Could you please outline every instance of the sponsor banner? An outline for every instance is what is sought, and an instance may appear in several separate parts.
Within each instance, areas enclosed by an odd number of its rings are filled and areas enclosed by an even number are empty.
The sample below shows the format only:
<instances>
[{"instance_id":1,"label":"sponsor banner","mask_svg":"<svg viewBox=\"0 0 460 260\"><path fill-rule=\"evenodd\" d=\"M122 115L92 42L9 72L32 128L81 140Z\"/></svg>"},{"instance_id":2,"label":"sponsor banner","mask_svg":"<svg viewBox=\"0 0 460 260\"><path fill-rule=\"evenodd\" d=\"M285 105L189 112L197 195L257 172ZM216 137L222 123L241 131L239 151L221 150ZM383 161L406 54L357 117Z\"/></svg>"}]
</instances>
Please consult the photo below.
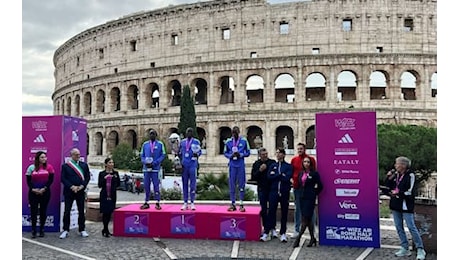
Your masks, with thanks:
<instances>
[{"instance_id":1,"label":"sponsor banner","mask_svg":"<svg viewBox=\"0 0 460 260\"><path fill-rule=\"evenodd\" d=\"M71 148L75 147L79 148L83 159L86 158L87 127L85 119L66 116L23 116L22 121L22 224L24 232L31 231L31 226L30 211L28 195L28 188L25 174L29 165L34 163L35 154L39 151L43 151L47 153L48 162L54 167L55 174L52 186L50 187L51 195L50 201L47 210L47 217L45 227L45 232L59 232L62 224L61 211L61 201L63 201L61 189L61 166L64 162L64 156L68 156ZM76 218L72 216L71 223L71 227L77 222ZM36 226L39 226L39 219Z\"/></svg>"},{"instance_id":2,"label":"sponsor banner","mask_svg":"<svg viewBox=\"0 0 460 260\"><path fill-rule=\"evenodd\" d=\"M344 113L322 113L316 114L316 132L318 169L324 188L318 199L319 233L321 245L327 245L380 248L378 169L378 156L376 116L375 112L346 112Z\"/></svg>"}]
</instances>

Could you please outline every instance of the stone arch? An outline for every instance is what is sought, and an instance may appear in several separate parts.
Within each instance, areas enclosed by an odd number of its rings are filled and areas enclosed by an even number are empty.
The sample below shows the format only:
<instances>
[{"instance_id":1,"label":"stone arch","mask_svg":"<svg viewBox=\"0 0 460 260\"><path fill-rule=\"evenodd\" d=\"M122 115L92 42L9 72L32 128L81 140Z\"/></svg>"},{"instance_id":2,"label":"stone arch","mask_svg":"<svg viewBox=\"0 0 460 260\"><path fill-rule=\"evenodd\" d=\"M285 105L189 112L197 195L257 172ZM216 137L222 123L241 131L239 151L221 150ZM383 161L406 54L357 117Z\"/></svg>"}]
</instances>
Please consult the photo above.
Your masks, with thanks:
<instances>
[{"instance_id":1,"label":"stone arch","mask_svg":"<svg viewBox=\"0 0 460 260\"><path fill-rule=\"evenodd\" d=\"M99 89L96 94L96 112L101 112L101 113L105 112L105 91L101 89Z\"/></svg>"},{"instance_id":2,"label":"stone arch","mask_svg":"<svg viewBox=\"0 0 460 260\"><path fill-rule=\"evenodd\" d=\"M339 73L339 74L337 78L337 84L338 90L337 97L339 101L343 100L347 101L356 100L357 98L356 94L357 82L357 78L356 73L350 70L344 70Z\"/></svg>"},{"instance_id":3,"label":"stone arch","mask_svg":"<svg viewBox=\"0 0 460 260\"><path fill-rule=\"evenodd\" d=\"M305 87L306 95L305 93L306 101L322 101L326 100L326 79L324 75L322 73L318 72L312 72L306 77L305 82Z\"/></svg>"},{"instance_id":4,"label":"stone arch","mask_svg":"<svg viewBox=\"0 0 460 260\"><path fill-rule=\"evenodd\" d=\"M96 155L103 155L103 134L100 132L96 132L95 135L94 139L95 141Z\"/></svg>"},{"instance_id":5,"label":"stone arch","mask_svg":"<svg viewBox=\"0 0 460 260\"><path fill-rule=\"evenodd\" d=\"M138 86L134 84L129 86L127 91L128 103L128 107L131 109L138 109L139 105L139 90Z\"/></svg>"},{"instance_id":6,"label":"stone arch","mask_svg":"<svg viewBox=\"0 0 460 260\"><path fill-rule=\"evenodd\" d=\"M125 141L130 145L133 150L136 150L138 147L138 136L135 130L131 129L129 129L126 133Z\"/></svg>"},{"instance_id":7,"label":"stone arch","mask_svg":"<svg viewBox=\"0 0 460 260\"><path fill-rule=\"evenodd\" d=\"M275 82L275 102L293 103L294 102L295 92L295 82L294 78L291 74L287 73L281 73L276 77Z\"/></svg>"},{"instance_id":8,"label":"stone arch","mask_svg":"<svg viewBox=\"0 0 460 260\"><path fill-rule=\"evenodd\" d=\"M77 94L75 97L75 114L77 117L80 116L80 101L81 103L80 99L80 95Z\"/></svg>"},{"instance_id":9,"label":"stone arch","mask_svg":"<svg viewBox=\"0 0 460 260\"><path fill-rule=\"evenodd\" d=\"M373 100L386 99L387 95L386 94L386 89L388 85L389 79L388 73L386 71L376 70L370 74L369 79L370 95L370 99Z\"/></svg>"},{"instance_id":10,"label":"stone arch","mask_svg":"<svg viewBox=\"0 0 460 260\"><path fill-rule=\"evenodd\" d=\"M113 87L110 91L110 103L112 111L120 111L121 107L121 92L119 88L117 87Z\"/></svg>"},{"instance_id":11,"label":"stone arch","mask_svg":"<svg viewBox=\"0 0 460 260\"><path fill-rule=\"evenodd\" d=\"M206 130L204 128L198 127L196 129L198 137L198 139L199 139L201 143L201 147L202 149L206 149Z\"/></svg>"},{"instance_id":12,"label":"stone arch","mask_svg":"<svg viewBox=\"0 0 460 260\"><path fill-rule=\"evenodd\" d=\"M416 100L416 94L417 84L419 79L418 75L415 71L411 70L407 70L402 73L400 79L401 85L400 83L401 93L401 99L404 100Z\"/></svg>"},{"instance_id":13,"label":"stone arch","mask_svg":"<svg viewBox=\"0 0 460 260\"><path fill-rule=\"evenodd\" d=\"M107 152L108 154L112 154L112 153L116 147L119 143L119 134L117 131L113 130L109 132L107 139Z\"/></svg>"},{"instance_id":14,"label":"stone arch","mask_svg":"<svg viewBox=\"0 0 460 260\"><path fill-rule=\"evenodd\" d=\"M65 96L64 98L63 96L61 105L60 110L63 115L65 112Z\"/></svg>"},{"instance_id":15,"label":"stone arch","mask_svg":"<svg viewBox=\"0 0 460 260\"><path fill-rule=\"evenodd\" d=\"M308 127L305 133L305 140L306 148L309 149L316 149L316 138L315 125L311 125L313 126Z\"/></svg>"},{"instance_id":16,"label":"stone arch","mask_svg":"<svg viewBox=\"0 0 460 260\"><path fill-rule=\"evenodd\" d=\"M245 85L246 83L246 90L247 102L250 103L259 103L263 102L264 96L264 84L265 86L264 80L260 75L254 74L255 75L250 75L246 80Z\"/></svg>"},{"instance_id":17,"label":"stone arch","mask_svg":"<svg viewBox=\"0 0 460 260\"><path fill-rule=\"evenodd\" d=\"M263 146L263 133L262 129L258 126L254 125L252 125L247 128L247 130L246 137L249 143L251 149L257 149ZM257 155L257 150L256 153Z\"/></svg>"},{"instance_id":18,"label":"stone arch","mask_svg":"<svg viewBox=\"0 0 460 260\"><path fill-rule=\"evenodd\" d=\"M71 114L71 110L72 98L70 96L67 98L66 105L65 114L70 116Z\"/></svg>"},{"instance_id":19,"label":"stone arch","mask_svg":"<svg viewBox=\"0 0 460 260\"><path fill-rule=\"evenodd\" d=\"M90 140L89 135L90 134L86 133L86 146L87 156L90 155L90 148L89 150L90 144Z\"/></svg>"},{"instance_id":20,"label":"stone arch","mask_svg":"<svg viewBox=\"0 0 460 260\"><path fill-rule=\"evenodd\" d=\"M233 77L229 76L224 76L219 79L220 91L220 104L234 103L235 83Z\"/></svg>"},{"instance_id":21,"label":"stone arch","mask_svg":"<svg viewBox=\"0 0 460 260\"><path fill-rule=\"evenodd\" d=\"M207 104L207 97L208 85L207 81L202 78L197 78L192 81L193 90L192 88L191 90L195 97L195 104L199 105L200 104Z\"/></svg>"},{"instance_id":22,"label":"stone arch","mask_svg":"<svg viewBox=\"0 0 460 260\"><path fill-rule=\"evenodd\" d=\"M84 94L83 107L84 111L84 115L88 115L92 114L92 107L91 109L92 103L92 97L90 92L88 91Z\"/></svg>"},{"instance_id":23,"label":"stone arch","mask_svg":"<svg viewBox=\"0 0 460 260\"><path fill-rule=\"evenodd\" d=\"M168 85L168 94L170 95L171 103L170 101L170 106L180 106L180 104L182 93L182 87L181 83L177 80L172 80Z\"/></svg>"},{"instance_id":24,"label":"stone arch","mask_svg":"<svg viewBox=\"0 0 460 260\"><path fill-rule=\"evenodd\" d=\"M225 145L225 141L232 136L231 133L231 128L226 126L223 126L218 129L219 141L219 154L223 154Z\"/></svg>"},{"instance_id":25,"label":"stone arch","mask_svg":"<svg viewBox=\"0 0 460 260\"><path fill-rule=\"evenodd\" d=\"M432 97L437 97L437 72L434 72L431 77L430 80L431 96Z\"/></svg>"},{"instance_id":26,"label":"stone arch","mask_svg":"<svg viewBox=\"0 0 460 260\"><path fill-rule=\"evenodd\" d=\"M276 148L285 148L286 150L286 154L294 154L293 150L294 148L294 133L293 129L289 126L285 125L282 125L276 128L275 139ZM286 148L285 145L286 147L287 145L287 150ZM284 144L287 143L286 145Z\"/></svg>"},{"instance_id":27,"label":"stone arch","mask_svg":"<svg viewBox=\"0 0 460 260\"><path fill-rule=\"evenodd\" d=\"M61 114L60 111L60 101L58 100L56 100L56 107L55 105L56 114Z\"/></svg>"},{"instance_id":28,"label":"stone arch","mask_svg":"<svg viewBox=\"0 0 460 260\"><path fill-rule=\"evenodd\" d=\"M146 89L145 98L146 96L146 103L148 107L157 108L159 107L160 101L160 95L159 86L157 83L151 82L153 83L149 83L147 88Z\"/></svg>"}]
</instances>

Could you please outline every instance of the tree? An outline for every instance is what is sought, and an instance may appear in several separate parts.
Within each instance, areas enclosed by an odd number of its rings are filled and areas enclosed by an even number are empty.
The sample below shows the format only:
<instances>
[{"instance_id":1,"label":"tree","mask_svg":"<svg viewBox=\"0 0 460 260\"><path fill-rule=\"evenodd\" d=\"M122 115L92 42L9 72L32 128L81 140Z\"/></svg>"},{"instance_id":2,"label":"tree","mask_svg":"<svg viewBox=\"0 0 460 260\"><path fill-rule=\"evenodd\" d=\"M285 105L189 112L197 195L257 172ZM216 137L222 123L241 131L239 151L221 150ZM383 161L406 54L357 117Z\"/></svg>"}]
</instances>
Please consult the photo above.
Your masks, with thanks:
<instances>
[{"instance_id":1,"label":"tree","mask_svg":"<svg viewBox=\"0 0 460 260\"><path fill-rule=\"evenodd\" d=\"M137 151L132 149L130 145L126 143L119 143L115 148L112 154L112 158L115 164L115 167L119 169L132 170L140 170L142 167L139 157L138 153Z\"/></svg>"},{"instance_id":2,"label":"tree","mask_svg":"<svg viewBox=\"0 0 460 260\"><path fill-rule=\"evenodd\" d=\"M183 95L181 96L180 107L180 120L178 126L178 130L180 135L181 133L184 137L187 128L190 127L193 129L193 136L197 138L196 125L196 115L194 105L194 101L190 93L190 89L189 85L185 85L183 89Z\"/></svg>"},{"instance_id":3,"label":"tree","mask_svg":"<svg viewBox=\"0 0 460 260\"><path fill-rule=\"evenodd\" d=\"M418 176L418 181L420 182L429 178L432 172L437 171L437 129L423 126L407 125L381 124L377 126L378 132L379 173L379 178L382 184L387 172L394 167L394 161L397 156L405 156L411 159L412 163L411 167Z\"/></svg>"}]
</instances>

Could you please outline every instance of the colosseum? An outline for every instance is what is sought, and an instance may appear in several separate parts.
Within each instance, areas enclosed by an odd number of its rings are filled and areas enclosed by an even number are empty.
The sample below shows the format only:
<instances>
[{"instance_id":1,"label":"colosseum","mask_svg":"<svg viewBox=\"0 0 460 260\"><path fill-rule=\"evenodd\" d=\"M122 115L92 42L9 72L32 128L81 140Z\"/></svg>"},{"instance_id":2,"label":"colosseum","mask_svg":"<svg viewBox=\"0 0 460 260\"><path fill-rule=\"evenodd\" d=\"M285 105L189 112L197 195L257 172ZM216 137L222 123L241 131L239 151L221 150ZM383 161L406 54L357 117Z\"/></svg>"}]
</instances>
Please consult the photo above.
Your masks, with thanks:
<instances>
[{"instance_id":1,"label":"colosseum","mask_svg":"<svg viewBox=\"0 0 460 260\"><path fill-rule=\"evenodd\" d=\"M273 157L275 148L287 144L288 154L294 154L295 143L305 142L312 153L315 146L315 114L325 112L362 111L375 111L378 123L410 124L437 127L437 0L317 0L272 4L264 0L214 0L173 6L130 14L83 31L65 42L56 50L53 58L55 69L55 89L52 97L55 115L67 115L86 118L88 125L88 162L101 162L119 143L125 142L138 149L150 129L156 129L161 139L167 142L169 136L177 130L180 114L181 95L186 84L190 87L195 104L197 131L205 152L200 161L203 167L220 170L226 161L223 155L223 141L230 136L232 126L238 126L249 141L253 154L249 160L256 159L256 147L267 146Z\"/></svg>"}]
</instances>

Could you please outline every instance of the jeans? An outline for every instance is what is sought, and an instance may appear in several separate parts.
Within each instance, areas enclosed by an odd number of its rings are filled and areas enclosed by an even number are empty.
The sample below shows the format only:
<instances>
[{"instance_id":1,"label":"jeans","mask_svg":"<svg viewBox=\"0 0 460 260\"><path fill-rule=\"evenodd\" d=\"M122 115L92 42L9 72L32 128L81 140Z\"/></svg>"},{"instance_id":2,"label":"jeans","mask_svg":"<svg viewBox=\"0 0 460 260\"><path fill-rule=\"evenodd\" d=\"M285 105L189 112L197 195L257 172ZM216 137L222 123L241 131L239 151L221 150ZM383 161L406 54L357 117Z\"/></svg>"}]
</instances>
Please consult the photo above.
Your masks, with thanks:
<instances>
[{"instance_id":1,"label":"jeans","mask_svg":"<svg viewBox=\"0 0 460 260\"><path fill-rule=\"evenodd\" d=\"M405 230L404 229L404 222L405 222L411 234L413 241L415 244L416 248L424 248L422 240L419 232L415 224L414 213L403 212L392 210L392 214L397 232L400 239L400 246L406 249L409 249L409 245Z\"/></svg>"},{"instance_id":2,"label":"jeans","mask_svg":"<svg viewBox=\"0 0 460 260\"><path fill-rule=\"evenodd\" d=\"M295 232L300 232L300 228L302 223L302 218L300 205L301 201L300 202L301 190L299 189L294 189L293 192L294 192L295 204L294 220L295 228Z\"/></svg>"}]
</instances>

